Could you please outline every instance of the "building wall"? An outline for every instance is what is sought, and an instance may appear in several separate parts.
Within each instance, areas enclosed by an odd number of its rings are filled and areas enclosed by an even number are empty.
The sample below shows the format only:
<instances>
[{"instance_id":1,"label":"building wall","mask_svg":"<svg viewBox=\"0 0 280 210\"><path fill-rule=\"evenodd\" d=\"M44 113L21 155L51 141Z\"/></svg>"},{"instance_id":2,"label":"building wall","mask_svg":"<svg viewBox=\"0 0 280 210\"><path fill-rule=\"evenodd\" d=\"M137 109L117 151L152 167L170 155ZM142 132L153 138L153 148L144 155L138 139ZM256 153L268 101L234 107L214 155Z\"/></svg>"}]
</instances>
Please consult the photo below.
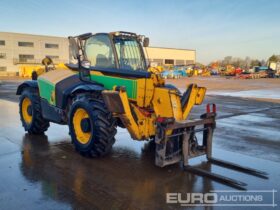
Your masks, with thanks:
<instances>
[{"instance_id":1,"label":"building wall","mask_svg":"<svg viewBox=\"0 0 280 210\"><path fill-rule=\"evenodd\" d=\"M62 62L64 63L69 62L69 46L68 39L63 37L59 37L39 35L24 34L18 33L0 32L0 73L4 71L13 72L18 72L20 66L25 65L36 65L41 64L41 60L47 56L54 56L59 58L53 59L56 64ZM191 64L195 63L196 59L196 50L178 49L153 47L149 47L145 50L147 59L151 62L155 62L161 65L165 64L184 65ZM19 46L19 42L30 42L34 46ZM45 44L55 44L58 48L46 48ZM29 58L23 58L19 55L32 55L35 57Z\"/></svg>"},{"instance_id":2,"label":"building wall","mask_svg":"<svg viewBox=\"0 0 280 210\"><path fill-rule=\"evenodd\" d=\"M172 62L173 61L174 62L173 64L176 65L181 65L194 64L196 61L196 52L195 50L181 49L167 48L151 47L147 47L146 50L146 55L150 62L156 62L162 64L172 64Z\"/></svg>"},{"instance_id":3,"label":"building wall","mask_svg":"<svg viewBox=\"0 0 280 210\"><path fill-rule=\"evenodd\" d=\"M20 65L25 65L40 64L42 59L46 56L54 56L54 62L69 62L69 48L68 39L63 37L58 37L35 35L25 34L4 32L0 32L0 71L4 71L6 66L6 71L11 71L18 72ZM33 43L33 46L19 46L19 42L28 42ZM32 59L26 59L21 57L20 59L19 55L32 55L35 57ZM45 44L55 44L50 46L53 48L46 48ZM3 46L3 41L5 42Z\"/></svg>"}]
</instances>

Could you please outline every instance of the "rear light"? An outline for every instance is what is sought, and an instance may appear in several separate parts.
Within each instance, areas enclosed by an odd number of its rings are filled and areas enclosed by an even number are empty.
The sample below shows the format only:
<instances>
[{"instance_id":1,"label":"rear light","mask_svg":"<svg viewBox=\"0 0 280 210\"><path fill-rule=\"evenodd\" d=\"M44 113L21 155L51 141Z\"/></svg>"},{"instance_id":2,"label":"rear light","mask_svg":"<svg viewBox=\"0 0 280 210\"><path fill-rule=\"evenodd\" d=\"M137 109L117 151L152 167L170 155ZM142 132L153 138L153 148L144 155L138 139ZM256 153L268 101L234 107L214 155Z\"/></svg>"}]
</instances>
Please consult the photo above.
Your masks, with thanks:
<instances>
[{"instance_id":1,"label":"rear light","mask_svg":"<svg viewBox=\"0 0 280 210\"><path fill-rule=\"evenodd\" d=\"M207 104L206 107L206 112L209 113L216 113L216 104L211 104ZM211 112L211 108L210 105L212 105L212 110Z\"/></svg>"},{"instance_id":2,"label":"rear light","mask_svg":"<svg viewBox=\"0 0 280 210\"><path fill-rule=\"evenodd\" d=\"M156 122L163 123L168 123L166 124L170 123L173 123L175 120L175 118L171 117L158 117L156 120Z\"/></svg>"},{"instance_id":3,"label":"rear light","mask_svg":"<svg viewBox=\"0 0 280 210\"><path fill-rule=\"evenodd\" d=\"M160 123L166 122L165 121L166 118L162 117L158 117L156 121Z\"/></svg>"},{"instance_id":4,"label":"rear light","mask_svg":"<svg viewBox=\"0 0 280 210\"><path fill-rule=\"evenodd\" d=\"M206 107L206 112L209 113L210 113L210 104L207 104Z\"/></svg>"},{"instance_id":5,"label":"rear light","mask_svg":"<svg viewBox=\"0 0 280 210\"><path fill-rule=\"evenodd\" d=\"M212 104L212 109L213 113L216 113L216 104Z\"/></svg>"}]
</instances>

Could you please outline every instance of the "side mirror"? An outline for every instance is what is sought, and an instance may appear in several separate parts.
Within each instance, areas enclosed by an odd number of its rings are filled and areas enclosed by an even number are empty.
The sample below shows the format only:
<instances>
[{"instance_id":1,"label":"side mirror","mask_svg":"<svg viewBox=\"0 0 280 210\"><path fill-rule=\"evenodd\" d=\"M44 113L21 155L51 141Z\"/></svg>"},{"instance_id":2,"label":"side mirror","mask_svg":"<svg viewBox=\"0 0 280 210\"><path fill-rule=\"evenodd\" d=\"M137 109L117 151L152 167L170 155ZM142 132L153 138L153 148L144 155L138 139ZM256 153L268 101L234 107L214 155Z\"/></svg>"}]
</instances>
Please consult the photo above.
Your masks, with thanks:
<instances>
[{"instance_id":1,"label":"side mirror","mask_svg":"<svg viewBox=\"0 0 280 210\"><path fill-rule=\"evenodd\" d=\"M149 38L147 37L145 37L143 41L143 45L144 47L148 47L149 45Z\"/></svg>"},{"instance_id":2,"label":"side mirror","mask_svg":"<svg viewBox=\"0 0 280 210\"><path fill-rule=\"evenodd\" d=\"M81 67L79 71L80 77L81 78L84 80L90 80L90 69L91 63L89 61L85 60L81 61Z\"/></svg>"},{"instance_id":3,"label":"side mirror","mask_svg":"<svg viewBox=\"0 0 280 210\"><path fill-rule=\"evenodd\" d=\"M70 53L73 57L74 59L78 59L79 55L79 47L77 42L75 38L74 37L70 37L68 38L69 40L69 45Z\"/></svg>"}]
</instances>

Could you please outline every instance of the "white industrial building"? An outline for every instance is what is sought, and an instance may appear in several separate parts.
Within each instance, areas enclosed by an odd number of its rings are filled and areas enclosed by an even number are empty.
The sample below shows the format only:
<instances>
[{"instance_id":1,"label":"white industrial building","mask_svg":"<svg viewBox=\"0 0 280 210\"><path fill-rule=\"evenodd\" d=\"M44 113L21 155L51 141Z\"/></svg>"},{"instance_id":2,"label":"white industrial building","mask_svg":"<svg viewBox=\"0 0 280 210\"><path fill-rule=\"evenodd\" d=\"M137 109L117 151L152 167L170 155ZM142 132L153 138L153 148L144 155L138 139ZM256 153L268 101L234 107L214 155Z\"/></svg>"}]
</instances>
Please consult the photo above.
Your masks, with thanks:
<instances>
[{"instance_id":1,"label":"white industrial building","mask_svg":"<svg viewBox=\"0 0 280 210\"><path fill-rule=\"evenodd\" d=\"M0 74L17 73L22 65L40 65L43 58L47 56L53 59L54 63L65 63L69 62L69 45L67 37L60 37L40 35L36 35L17 33L4 32L0 32ZM145 51L148 59L150 63L155 63L158 65L183 65L194 64L196 60L196 50L180 49L167 48L153 47L148 47Z\"/></svg>"},{"instance_id":2,"label":"white industrial building","mask_svg":"<svg viewBox=\"0 0 280 210\"><path fill-rule=\"evenodd\" d=\"M149 60L150 63L156 63L156 65L184 65L195 64L196 60L196 52L195 50L183 49L170 48L154 47L149 47L147 48L146 49L146 56Z\"/></svg>"},{"instance_id":3,"label":"white industrial building","mask_svg":"<svg viewBox=\"0 0 280 210\"><path fill-rule=\"evenodd\" d=\"M20 65L32 64L41 64L42 59L48 56L52 58L55 62L69 62L69 46L67 38L50 36L24 34L18 33L0 32L0 72L4 72L8 71L13 72L18 72Z\"/></svg>"}]
</instances>

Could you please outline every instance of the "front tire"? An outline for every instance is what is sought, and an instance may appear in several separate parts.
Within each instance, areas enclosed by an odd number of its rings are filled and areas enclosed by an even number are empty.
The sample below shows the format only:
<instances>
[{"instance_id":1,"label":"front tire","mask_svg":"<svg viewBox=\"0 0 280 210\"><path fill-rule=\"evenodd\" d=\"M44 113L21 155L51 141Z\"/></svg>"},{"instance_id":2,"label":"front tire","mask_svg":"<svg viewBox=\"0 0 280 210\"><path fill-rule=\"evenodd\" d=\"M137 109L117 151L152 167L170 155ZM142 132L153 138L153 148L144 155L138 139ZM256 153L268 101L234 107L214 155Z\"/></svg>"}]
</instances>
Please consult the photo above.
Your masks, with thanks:
<instances>
[{"instance_id":1,"label":"front tire","mask_svg":"<svg viewBox=\"0 0 280 210\"><path fill-rule=\"evenodd\" d=\"M38 95L37 91L31 88L26 88L22 93L20 97L19 107L20 119L25 130L26 131L30 134L43 134L48 128L50 126L49 121L45 120L42 115L41 110L40 98Z\"/></svg>"},{"instance_id":2,"label":"front tire","mask_svg":"<svg viewBox=\"0 0 280 210\"><path fill-rule=\"evenodd\" d=\"M102 100L95 99L87 97L81 97L75 100L70 109L69 116L69 128L72 141L77 151L86 156L94 157L98 157L103 156L110 152L113 144L115 143L116 126L116 122L111 113L107 110L105 105Z\"/></svg>"}]
</instances>

